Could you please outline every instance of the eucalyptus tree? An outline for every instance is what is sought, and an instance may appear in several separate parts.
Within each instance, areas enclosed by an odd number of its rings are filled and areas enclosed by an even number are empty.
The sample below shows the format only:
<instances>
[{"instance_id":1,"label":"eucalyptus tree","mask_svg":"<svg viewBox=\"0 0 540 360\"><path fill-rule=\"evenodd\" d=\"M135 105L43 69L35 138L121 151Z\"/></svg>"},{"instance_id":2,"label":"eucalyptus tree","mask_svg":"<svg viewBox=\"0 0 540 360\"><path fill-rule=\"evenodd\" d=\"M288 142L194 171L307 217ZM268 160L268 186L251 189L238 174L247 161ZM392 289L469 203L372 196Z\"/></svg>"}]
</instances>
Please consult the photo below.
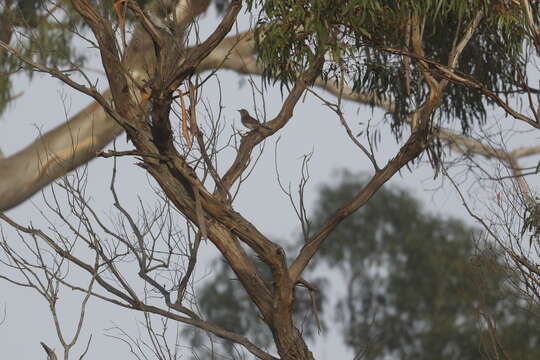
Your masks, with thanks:
<instances>
[{"instance_id":1,"label":"eucalyptus tree","mask_svg":"<svg viewBox=\"0 0 540 360\"><path fill-rule=\"evenodd\" d=\"M42 1L32 9L23 11L22 21L1 22L9 25L8 34L20 32L22 48L5 39L0 42L3 58L12 63L4 71L3 78L19 69L47 73L95 101L66 123L19 152L0 161L0 210L9 209L73 168L86 162L123 130L135 149L126 152L102 151L101 157L136 156L140 165L157 184L167 205L149 223L144 216L140 223L123 208L113 192L116 207L136 239L108 227L90 207L81 188L64 183L73 200L69 207L82 226L69 226L73 239L56 231L51 234L18 224L3 213L0 218L20 231L43 241L61 260L49 265L39 256L35 260L47 279L128 308L195 326L241 345L258 358L307 359L314 358L293 315L296 286L310 284L303 276L306 268L323 246L333 246L327 239L341 222L367 204L383 184L426 153L436 172L447 174L446 145L466 155L461 163L477 165L476 156L497 160L514 179L513 198L524 200L512 210L525 213L523 230L536 229L536 201L517 160L538 152L538 146L508 150L504 143L485 143L472 131L488 129L490 110L498 109L531 132L540 127L537 93L529 74L540 52L539 3L526 0L393 1L261 0L219 2L223 10L219 23L205 39L191 36L197 16L207 11L210 1L158 0L149 2L73 0L69 2ZM316 95L339 119L350 139L373 165L370 178L313 230L301 206L297 208L304 230L304 246L287 261L286 251L259 230L234 208L234 195L250 172L256 146L286 130L299 101L317 87L325 88L338 98ZM206 83L198 74L209 69L218 73L224 68L261 76L266 85L278 84L284 94L280 109L262 126L235 137L234 160L230 163L220 162L217 123L201 121L200 88ZM264 350L249 339L205 320L185 302L186 288L195 265L200 242L204 237L220 252L257 309L261 322L271 331L274 348ZM72 51L57 59L31 50L44 42L23 41L43 31L25 19L35 13L58 22L45 35L67 23L69 31L81 35L97 48L110 90L99 94L91 79L78 65ZM342 107L344 99L383 109L401 147L384 165L378 162L374 140L355 136ZM135 259L140 279L161 299L152 302L127 280L116 262L126 258ZM67 261L90 275L92 285L86 289L67 281L58 268ZM232 36L232 29L243 8L258 19L254 28ZM176 227L162 221L174 218L177 211L196 235L178 240ZM27 258L16 254L5 240L3 250L21 271L34 271ZM522 254L509 252L533 282L538 271ZM176 121L171 120L175 101L180 103L182 142L174 134ZM270 270L270 281L265 280L245 249L249 250ZM41 291L54 310L57 286L45 286ZM2 16L11 20L12 9L23 2L4 1ZM150 235L157 225L170 226L165 238ZM51 207L62 220L66 220L61 205L52 201ZM456 120L461 124L461 133L444 128ZM166 285L156 280L158 271L170 275ZM133 21L133 35L126 37L128 17ZM183 255L189 259L185 272L178 267ZM39 287L44 285L27 279L16 283ZM97 260L88 262L88 256L77 251L90 251ZM74 241L86 242L84 249L74 246ZM74 72L83 75L81 81L70 75ZM61 341L68 353L72 344ZM497 237L485 221L478 219ZM96 228L108 235L103 239Z\"/></svg>"}]
</instances>

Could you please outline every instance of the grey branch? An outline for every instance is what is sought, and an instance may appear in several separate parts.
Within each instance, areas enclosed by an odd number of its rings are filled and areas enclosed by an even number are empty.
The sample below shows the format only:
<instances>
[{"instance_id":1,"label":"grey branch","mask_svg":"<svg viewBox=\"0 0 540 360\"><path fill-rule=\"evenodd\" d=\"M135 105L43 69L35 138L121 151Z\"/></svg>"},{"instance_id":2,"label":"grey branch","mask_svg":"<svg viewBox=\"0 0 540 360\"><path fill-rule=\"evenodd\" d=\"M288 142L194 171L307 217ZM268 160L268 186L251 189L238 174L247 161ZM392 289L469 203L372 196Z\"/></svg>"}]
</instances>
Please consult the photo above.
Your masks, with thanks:
<instances>
[{"instance_id":1,"label":"grey branch","mask_svg":"<svg viewBox=\"0 0 540 360\"><path fill-rule=\"evenodd\" d=\"M40 342L41 345L45 351L47 355L47 360L57 360L57 357L54 351L43 342Z\"/></svg>"}]
</instances>

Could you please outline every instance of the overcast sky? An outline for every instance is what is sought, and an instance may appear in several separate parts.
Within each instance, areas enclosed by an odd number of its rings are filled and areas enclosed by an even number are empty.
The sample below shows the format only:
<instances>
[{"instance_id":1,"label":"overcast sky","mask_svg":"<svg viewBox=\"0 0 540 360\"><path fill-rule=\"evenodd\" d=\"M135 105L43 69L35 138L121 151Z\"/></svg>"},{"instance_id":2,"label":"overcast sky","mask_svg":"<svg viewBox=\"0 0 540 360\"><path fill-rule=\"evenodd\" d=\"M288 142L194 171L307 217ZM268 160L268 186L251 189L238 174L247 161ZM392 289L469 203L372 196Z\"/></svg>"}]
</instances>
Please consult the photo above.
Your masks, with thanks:
<instances>
[{"instance_id":1,"label":"overcast sky","mask_svg":"<svg viewBox=\"0 0 540 360\"><path fill-rule=\"evenodd\" d=\"M336 172L343 168L368 174L372 171L369 160L352 144L338 120L310 94L296 109L293 119L280 134L267 141L265 152L252 175L243 186L234 207L256 225L264 234L281 241L290 241L298 237L298 222L286 196L282 194L276 180L276 165L282 182L297 187L303 155L313 152L309 168L311 179L306 196L308 210L312 210L319 185L336 182ZM42 132L46 132L61 123L92 101L48 76L37 75L31 84L23 77L15 79L15 92L24 91L24 95L10 106L0 121L0 148L7 156L26 146ZM0 306L5 305L7 309L7 319L0 327L0 357L8 359L44 359L44 353L38 342L43 341L59 349L46 303L31 290L18 288L5 282L0 282ZM104 330L116 324L136 335L136 322L141 315L93 300L88 310L89 316L85 331L77 349L81 351L90 333L94 336L88 359L129 358L127 348L118 341L104 336ZM428 211L443 216L457 216L472 224L454 190L439 179L433 180L433 172L426 164L412 167L412 173L406 170L392 179L389 186L400 186L421 199ZM224 108L224 123L241 129L236 108L246 108L253 112L252 92L246 78L227 71L220 73L221 95L215 81L210 81L203 94L211 107L217 108L220 101ZM154 198L150 186L151 182L143 170L134 165L135 159L123 159L120 164L118 186L122 200L133 209L136 205L136 194L150 201ZM95 207L106 215L112 204L109 187L112 159L96 159L88 166L89 188ZM22 223L32 222L36 227L47 227L38 211L43 205L40 193L8 213ZM358 123L381 122L383 113L353 104L347 104L347 117L353 130L359 130ZM314 348L318 359L334 359L338 355L350 355L335 337L327 342L319 341ZM387 126L382 126L382 141L377 152L378 163L383 164L396 153L398 147ZM66 310L62 314L67 329L73 328L77 308L70 303L71 296L67 293L59 304ZM266 97L267 117L276 116L282 100L278 89L272 89ZM202 21L201 30L208 32L215 21L214 15L206 15ZM125 135L118 138L118 146L125 147ZM99 68L99 63L95 57L88 67ZM199 276L209 270L203 266L198 272ZM101 77L100 86L106 86L106 81ZM4 229L11 236L15 236L8 229ZM278 137L280 143L275 151Z\"/></svg>"}]
</instances>

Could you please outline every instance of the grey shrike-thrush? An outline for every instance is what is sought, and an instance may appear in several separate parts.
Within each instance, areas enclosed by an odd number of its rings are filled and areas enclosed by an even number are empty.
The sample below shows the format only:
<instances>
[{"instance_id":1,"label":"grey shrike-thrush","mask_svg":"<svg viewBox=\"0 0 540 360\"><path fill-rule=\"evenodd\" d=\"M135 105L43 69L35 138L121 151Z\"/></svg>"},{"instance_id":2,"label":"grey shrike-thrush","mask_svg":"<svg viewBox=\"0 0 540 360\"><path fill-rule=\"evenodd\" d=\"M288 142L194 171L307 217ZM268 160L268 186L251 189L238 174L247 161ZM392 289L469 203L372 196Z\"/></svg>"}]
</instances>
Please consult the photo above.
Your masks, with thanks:
<instances>
[{"instance_id":1,"label":"grey shrike-thrush","mask_svg":"<svg viewBox=\"0 0 540 360\"><path fill-rule=\"evenodd\" d=\"M241 115L241 121L243 125L247 128L252 130L255 129L259 127L263 127L266 129L270 129L270 128L261 123L256 119L252 117L246 109L239 109L241 110L237 110Z\"/></svg>"}]
</instances>

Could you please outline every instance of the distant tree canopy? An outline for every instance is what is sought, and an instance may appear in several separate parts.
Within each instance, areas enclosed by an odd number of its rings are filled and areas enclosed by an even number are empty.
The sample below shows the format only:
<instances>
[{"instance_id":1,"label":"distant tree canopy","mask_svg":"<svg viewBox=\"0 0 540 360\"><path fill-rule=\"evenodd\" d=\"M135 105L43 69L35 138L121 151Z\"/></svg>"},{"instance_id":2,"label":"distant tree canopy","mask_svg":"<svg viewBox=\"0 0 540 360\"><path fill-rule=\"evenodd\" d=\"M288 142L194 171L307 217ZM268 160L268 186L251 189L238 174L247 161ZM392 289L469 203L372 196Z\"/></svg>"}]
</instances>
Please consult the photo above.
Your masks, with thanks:
<instances>
[{"instance_id":1,"label":"distant tree canopy","mask_svg":"<svg viewBox=\"0 0 540 360\"><path fill-rule=\"evenodd\" d=\"M199 308L206 318L214 323L218 324L224 328L242 335L250 335L256 344L263 348L268 348L272 342L272 335L267 327L260 321L255 306L250 302L249 298L236 279L234 274L226 263L215 260L214 263L212 281L205 283L197 294ZM317 294L312 297L308 294L308 290L301 286L296 290L295 319L302 327L302 332L305 337L313 339L320 325L321 330L326 327L322 319L319 325L312 311L315 306L320 313L326 294ZM220 351L208 347L208 342L201 330L191 327L185 327L183 332L190 340L190 345L193 346L194 352L204 358ZM235 358L239 349L229 342L222 342L223 352ZM267 275L271 273L260 261L255 261L262 273ZM312 282L321 289L326 283L326 279L318 278Z\"/></svg>"},{"instance_id":2,"label":"distant tree canopy","mask_svg":"<svg viewBox=\"0 0 540 360\"><path fill-rule=\"evenodd\" d=\"M324 320L324 326L341 328L345 343L357 354L363 354L365 359L467 359L494 358L505 353L512 359L536 359L540 357L540 328L537 321L525 309L526 305L507 283L512 275L504 266L501 253L489 247L479 248L479 231L457 220L426 212L418 201L406 190L387 187L378 192L372 201L340 225L331 236L311 271L321 292L317 301L319 316L329 313L331 303L336 303L335 318ZM254 308L225 263L219 263L215 269L216 276L198 292L201 312L211 321L242 334L251 334L260 346L267 347L271 342L271 335L258 319ZM343 200L352 196L359 183L358 177L345 172L339 184L322 186L315 210L313 226L317 227L319 222L336 209ZM318 330L307 291L299 287L295 293L302 298L296 312L298 319L305 318L302 330L309 336ZM191 343L198 351L202 351L203 337L201 330L189 328L184 333L190 335ZM343 293L331 289L330 284L346 284L345 294L337 300L333 294ZM318 270L324 262L331 270L331 276ZM225 352L235 357L233 346L225 344ZM491 335L487 320L493 327Z\"/></svg>"},{"instance_id":3,"label":"distant tree canopy","mask_svg":"<svg viewBox=\"0 0 540 360\"><path fill-rule=\"evenodd\" d=\"M347 285L346 296L338 301L338 323L343 325L344 341L358 353L365 352L367 359L478 359L485 355L495 358L502 356L503 349L512 359L537 359L540 355L540 328L537 321L524 309L526 305L506 282L513 275L504 267L501 253L489 248L478 248L479 231L455 219L444 219L440 213L431 214L422 209L420 203L405 190L387 188L377 193L372 201L340 225L331 235L321 253L321 260L338 272ZM350 198L359 179L346 173L339 185L323 187L316 207L315 224L333 211L343 199ZM494 332L501 347L494 353L498 346L491 342L483 313L497 326Z\"/></svg>"}]
</instances>

